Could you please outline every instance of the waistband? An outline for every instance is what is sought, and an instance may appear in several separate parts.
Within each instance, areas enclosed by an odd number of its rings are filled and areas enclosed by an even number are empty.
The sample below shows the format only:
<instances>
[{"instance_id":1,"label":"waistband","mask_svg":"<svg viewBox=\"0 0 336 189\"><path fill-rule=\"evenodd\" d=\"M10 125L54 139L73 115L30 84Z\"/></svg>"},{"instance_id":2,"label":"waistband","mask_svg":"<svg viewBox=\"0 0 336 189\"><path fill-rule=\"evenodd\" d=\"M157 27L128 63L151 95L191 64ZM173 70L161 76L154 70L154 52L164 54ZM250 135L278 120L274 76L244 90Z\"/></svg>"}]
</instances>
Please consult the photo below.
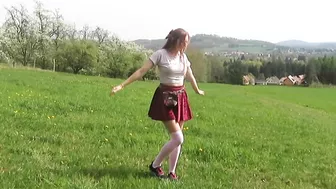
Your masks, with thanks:
<instances>
[{"instance_id":1,"label":"waistband","mask_svg":"<svg viewBox=\"0 0 336 189\"><path fill-rule=\"evenodd\" d=\"M159 88L163 90L176 91L180 90L184 90L185 86L184 85L180 86L170 86L160 83Z\"/></svg>"}]
</instances>

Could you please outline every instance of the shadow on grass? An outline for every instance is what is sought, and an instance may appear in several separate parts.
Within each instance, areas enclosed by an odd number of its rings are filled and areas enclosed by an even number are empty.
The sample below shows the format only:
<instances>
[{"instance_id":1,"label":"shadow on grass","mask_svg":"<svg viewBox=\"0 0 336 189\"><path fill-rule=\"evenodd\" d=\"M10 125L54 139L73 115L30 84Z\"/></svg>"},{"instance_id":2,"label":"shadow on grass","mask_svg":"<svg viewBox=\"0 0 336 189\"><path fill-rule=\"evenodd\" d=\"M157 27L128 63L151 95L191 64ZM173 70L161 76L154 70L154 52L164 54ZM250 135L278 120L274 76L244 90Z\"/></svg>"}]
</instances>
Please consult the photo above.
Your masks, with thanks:
<instances>
[{"instance_id":1,"label":"shadow on grass","mask_svg":"<svg viewBox=\"0 0 336 189\"><path fill-rule=\"evenodd\" d=\"M141 170L134 167L127 167L123 165L124 166L115 167L97 168L93 167L89 168L84 168L80 169L80 172L85 175L88 176L92 177L98 180L101 178L106 176L109 177L119 178L122 179L130 177L135 178L149 178L154 177L147 171Z\"/></svg>"}]
</instances>

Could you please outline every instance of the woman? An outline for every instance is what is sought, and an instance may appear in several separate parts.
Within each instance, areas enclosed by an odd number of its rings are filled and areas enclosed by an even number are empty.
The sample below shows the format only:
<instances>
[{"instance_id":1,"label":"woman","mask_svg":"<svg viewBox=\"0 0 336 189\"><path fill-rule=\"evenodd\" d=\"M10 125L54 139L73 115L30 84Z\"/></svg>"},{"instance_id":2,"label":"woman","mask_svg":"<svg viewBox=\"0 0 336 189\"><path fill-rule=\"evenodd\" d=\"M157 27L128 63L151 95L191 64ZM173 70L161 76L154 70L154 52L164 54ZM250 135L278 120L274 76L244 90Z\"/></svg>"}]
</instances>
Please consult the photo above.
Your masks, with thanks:
<instances>
[{"instance_id":1,"label":"woman","mask_svg":"<svg viewBox=\"0 0 336 189\"><path fill-rule=\"evenodd\" d=\"M175 171L183 139L182 129L185 122L192 119L192 113L189 106L188 97L184 87L184 79L187 78L191 83L193 89L197 94L204 95L204 91L200 90L193 75L189 60L184 53L190 41L190 35L184 30L180 28L171 31L166 38L167 40L163 48L154 52L146 63L139 69L135 72L125 81L112 89L111 94L114 94L129 84L139 79L150 69L155 66L158 66L160 74L160 83L155 92L149 109L148 116L155 120L162 121L166 128L170 134L171 138L162 148L160 152L155 159L149 166L150 171L160 178L164 176L164 173L161 167L163 160L169 155L169 169L168 178L176 181L177 177Z\"/></svg>"}]
</instances>

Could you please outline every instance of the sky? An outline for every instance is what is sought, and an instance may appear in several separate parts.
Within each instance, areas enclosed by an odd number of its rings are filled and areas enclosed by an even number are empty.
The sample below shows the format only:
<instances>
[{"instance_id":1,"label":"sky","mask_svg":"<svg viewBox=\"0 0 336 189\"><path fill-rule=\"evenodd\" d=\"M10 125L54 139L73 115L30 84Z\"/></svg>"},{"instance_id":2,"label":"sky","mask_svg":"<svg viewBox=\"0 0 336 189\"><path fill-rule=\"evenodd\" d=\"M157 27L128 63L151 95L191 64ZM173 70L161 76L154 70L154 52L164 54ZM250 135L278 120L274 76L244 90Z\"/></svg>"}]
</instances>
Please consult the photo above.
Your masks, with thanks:
<instances>
[{"instance_id":1,"label":"sky","mask_svg":"<svg viewBox=\"0 0 336 189\"><path fill-rule=\"evenodd\" d=\"M231 37L242 39L252 39L276 42L295 39L311 42L336 42L336 29L333 0L236 0L199 0L195 1L161 0L83 0L79 1L73 0L40 0L46 9L53 10L59 9L67 23L74 24L79 28L85 25L92 27L100 26L124 40L147 39L164 39L171 29L179 28L180 27L186 29L191 35L200 34L215 34L220 36ZM1 0L0 5L0 24L3 23L7 15L5 7L24 5L31 14L35 6L34 0Z\"/></svg>"}]
</instances>

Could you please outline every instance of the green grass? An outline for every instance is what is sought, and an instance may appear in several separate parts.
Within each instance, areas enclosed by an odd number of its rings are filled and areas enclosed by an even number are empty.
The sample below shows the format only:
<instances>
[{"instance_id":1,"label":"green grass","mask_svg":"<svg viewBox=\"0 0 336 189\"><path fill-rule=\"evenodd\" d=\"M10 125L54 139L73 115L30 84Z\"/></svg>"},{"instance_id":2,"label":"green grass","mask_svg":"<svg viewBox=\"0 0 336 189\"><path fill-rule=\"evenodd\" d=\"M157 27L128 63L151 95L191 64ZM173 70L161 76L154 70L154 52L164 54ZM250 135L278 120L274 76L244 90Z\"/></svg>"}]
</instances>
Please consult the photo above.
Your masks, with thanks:
<instances>
[{"instance_id":1,"label":"green grass","mask_svg":"<svg viewBox=\"0 0 336 189\"><path fill-rule=\"evenodd\" d=\"M216 84L198 84L207 93L204 97L196 95L188 84L187 89L195 119L185 124L185 140L177 171L182 180L176 183L155 179L148 174L148 165L156 155L164 143L168 140L168 136L161 123L150 120L147 116L148 107L154 91L158 83L150 81L146 82L135 82L113 97L109 96L111 85L117 84L122 80L29 70L2 68L0 72L0 130L0 188L178 188L300 188L304 189L319 188L336 188L336 103L335 99L336 89L330 88L306 88L275 86L235 86Z\"/></svg>"}]
</instances>

